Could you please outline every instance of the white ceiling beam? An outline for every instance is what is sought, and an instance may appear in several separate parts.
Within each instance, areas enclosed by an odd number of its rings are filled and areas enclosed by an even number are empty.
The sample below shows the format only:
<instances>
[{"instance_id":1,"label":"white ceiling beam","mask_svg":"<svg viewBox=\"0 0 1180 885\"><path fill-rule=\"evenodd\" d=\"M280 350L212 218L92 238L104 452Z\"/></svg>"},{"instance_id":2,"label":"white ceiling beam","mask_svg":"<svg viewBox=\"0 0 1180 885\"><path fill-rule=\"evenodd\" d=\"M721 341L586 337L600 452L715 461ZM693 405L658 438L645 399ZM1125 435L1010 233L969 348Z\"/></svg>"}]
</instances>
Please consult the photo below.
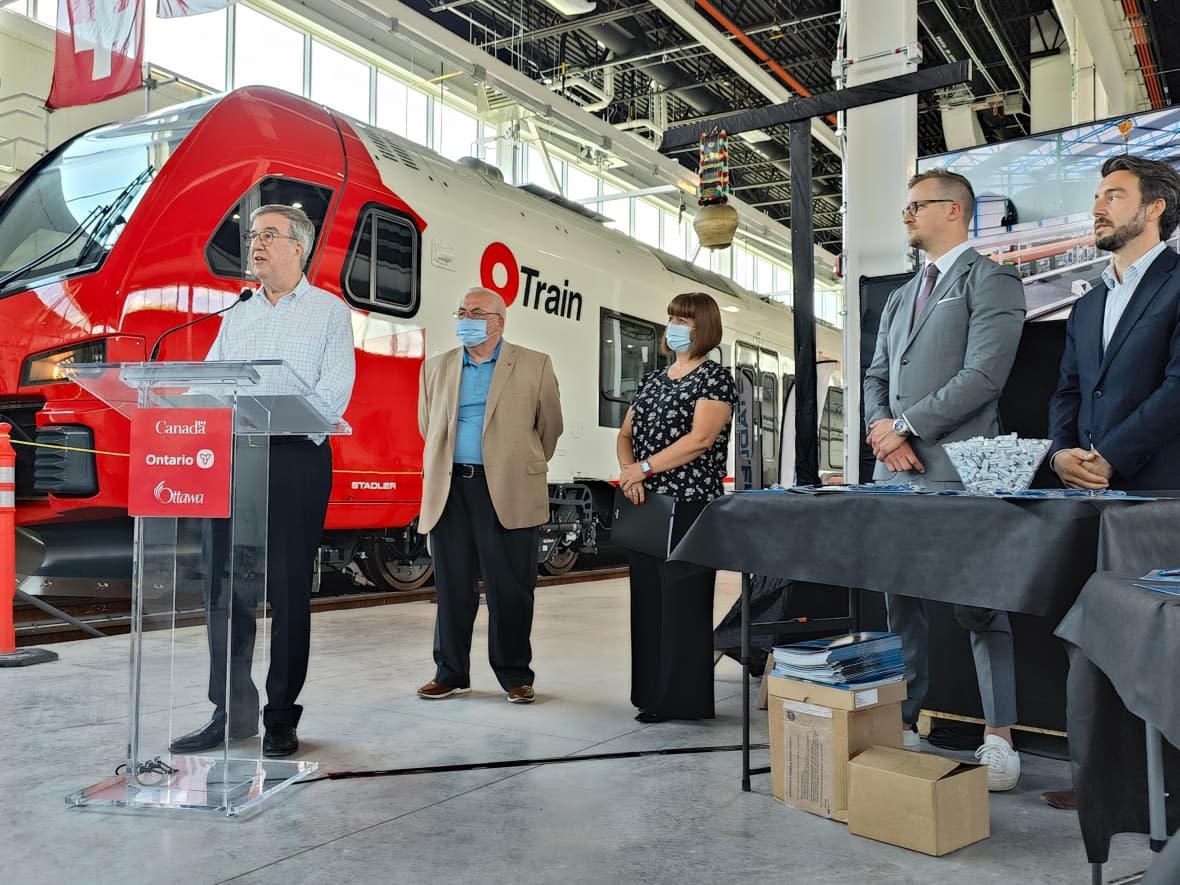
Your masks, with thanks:
<instances>
[{"instance_id":1,"label":"white ceiling beam","mask_svg":"<svg viewBox=\"0 0 1180 885\"><path fill-rule=\"evenodd\" d=\"M1129 34L1130 26L1119 4L1094 2L1086 0L1053 0L1059 19L1064 23L1072 19L1077 29L1065 27L1066 35L1085 40L1096 73L1106 95L1108 111L1112 115L1131 112L1138 109L1132 106L1134 99L1128 96L1127 81L1129 73L1138 71L1140 66Z\"/></svg>"},{"instance_id":2,"label":"white ceiling beam","mask_svg":"<svg viewBox=\"0 0 1180 885\"><path fill-rule=\"evenodd\" d=\"M684 31L700 43L755 89L772 104L781 104L797 97L787 86L761 68L737 43L726 38L712 23L696 10L695 5L685 0L652 0L652 4ZM840 158L839 142L835 133L819 118L812 121L812 134L814 139Z\"/></svg>"}]
</instances>

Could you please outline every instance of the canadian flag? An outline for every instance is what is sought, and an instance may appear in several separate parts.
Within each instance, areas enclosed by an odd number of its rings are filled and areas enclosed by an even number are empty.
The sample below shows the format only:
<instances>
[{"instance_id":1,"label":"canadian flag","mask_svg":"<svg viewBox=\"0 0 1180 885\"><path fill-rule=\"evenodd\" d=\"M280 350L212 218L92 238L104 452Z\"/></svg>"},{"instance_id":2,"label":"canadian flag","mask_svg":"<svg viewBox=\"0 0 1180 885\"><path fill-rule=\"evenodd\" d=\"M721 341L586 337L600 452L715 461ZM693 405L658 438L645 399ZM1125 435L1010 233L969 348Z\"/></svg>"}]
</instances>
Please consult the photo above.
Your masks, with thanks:
<instances>
[{"instance_id":1,"label":"canadian flag","mask_svg":"<svg viewBox=\"0 0 1180 885\"><path fill-rule=\"evenodd\" d=\"M218 10L233 4L234 0L158 0L157 17L161 19L197 15Z\"/></svg>"},{"instance_id":2,"label":"canadian flag","mask_svg":"<svg viewBox=\"0 0 1180 885\"><path fill-rule=\"evenodd\" d=\"M46 107L54 109L95 103L133 91L142 85L144 18L144 0L58 0L58 18L53 79Z\"/></svg>"}]
</instances>

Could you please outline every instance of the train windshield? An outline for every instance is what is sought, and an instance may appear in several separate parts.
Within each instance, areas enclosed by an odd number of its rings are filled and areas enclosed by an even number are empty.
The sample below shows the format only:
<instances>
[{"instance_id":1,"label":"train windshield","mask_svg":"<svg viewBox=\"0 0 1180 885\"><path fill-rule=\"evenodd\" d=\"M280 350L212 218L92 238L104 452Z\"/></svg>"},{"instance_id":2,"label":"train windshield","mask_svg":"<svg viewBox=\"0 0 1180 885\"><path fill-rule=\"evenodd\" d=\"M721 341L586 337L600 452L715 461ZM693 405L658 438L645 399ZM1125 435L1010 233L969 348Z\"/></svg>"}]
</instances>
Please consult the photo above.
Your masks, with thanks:
<instances>
[{"instance_id":1,"label":"train windshield","mask_svg":"<svg viewBox=\"0 0 1180 885\"><path fill-rule=\"evenodd\" d=\"M199 100L120 124L103 127L77 137L18 185L19 189L0 204L0 294L27 287L33 282L91 270L109 253L153 177L189 133L216 102L217 98Z\"/></svg>"}]
</instances>

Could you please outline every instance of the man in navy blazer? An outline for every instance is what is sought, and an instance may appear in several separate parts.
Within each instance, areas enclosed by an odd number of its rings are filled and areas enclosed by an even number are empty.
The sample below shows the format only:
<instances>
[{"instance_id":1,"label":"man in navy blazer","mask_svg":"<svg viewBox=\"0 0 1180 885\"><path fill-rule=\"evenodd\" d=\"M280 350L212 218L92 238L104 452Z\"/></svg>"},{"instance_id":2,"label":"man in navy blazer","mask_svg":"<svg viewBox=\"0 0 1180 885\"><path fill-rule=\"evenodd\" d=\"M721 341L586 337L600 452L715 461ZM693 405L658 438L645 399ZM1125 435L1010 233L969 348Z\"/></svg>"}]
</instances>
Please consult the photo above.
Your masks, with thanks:
<instances>
[{"instance_id":1,"label":"man in navy blazer","mask_svg":"<svg viewBox=\"0 0 1180 885\"><path fill-rule=\"evenodd\" d=\"M1058 387L1050 403L1051 467L1066 486L1080 489L1180 490L1180 291L1179 256L1163 242L1180 222L1180 175L1167 163L1120 155L1105 161L1093 209L1096 246L1113 254L1103 274L1103 282L1077 301L1069 319Z\"/></svg>"}]
</instances>

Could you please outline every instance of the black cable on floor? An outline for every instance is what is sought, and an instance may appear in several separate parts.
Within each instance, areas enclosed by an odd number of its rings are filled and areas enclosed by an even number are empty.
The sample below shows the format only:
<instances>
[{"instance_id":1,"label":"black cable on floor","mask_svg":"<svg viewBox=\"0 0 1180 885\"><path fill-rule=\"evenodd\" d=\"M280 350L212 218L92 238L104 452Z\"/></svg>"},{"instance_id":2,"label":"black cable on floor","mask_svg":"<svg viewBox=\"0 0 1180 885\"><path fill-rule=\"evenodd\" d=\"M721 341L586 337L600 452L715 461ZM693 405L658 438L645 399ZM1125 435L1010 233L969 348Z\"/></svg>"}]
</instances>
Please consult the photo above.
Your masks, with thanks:
<instances>
[{"instance_id":1,"label":"black cable on floor","mask_svg":"<svg viewBox=\"0 0 1180 885\"><path fill-rule=\"evenodd\" d=\"M541 765L603 760L741 751L742 745L723 745L725 746L673 748L590 754L517 760L506 760L478 763L465 763L380 770L338 771L302 780L297 783L304 784L327 780L337 780L357 778L390 777L423 774L444 773L505 768L530 767ZM751 744L750 750L769 749L768 744Z\"/></svg>"}]
</instances>

